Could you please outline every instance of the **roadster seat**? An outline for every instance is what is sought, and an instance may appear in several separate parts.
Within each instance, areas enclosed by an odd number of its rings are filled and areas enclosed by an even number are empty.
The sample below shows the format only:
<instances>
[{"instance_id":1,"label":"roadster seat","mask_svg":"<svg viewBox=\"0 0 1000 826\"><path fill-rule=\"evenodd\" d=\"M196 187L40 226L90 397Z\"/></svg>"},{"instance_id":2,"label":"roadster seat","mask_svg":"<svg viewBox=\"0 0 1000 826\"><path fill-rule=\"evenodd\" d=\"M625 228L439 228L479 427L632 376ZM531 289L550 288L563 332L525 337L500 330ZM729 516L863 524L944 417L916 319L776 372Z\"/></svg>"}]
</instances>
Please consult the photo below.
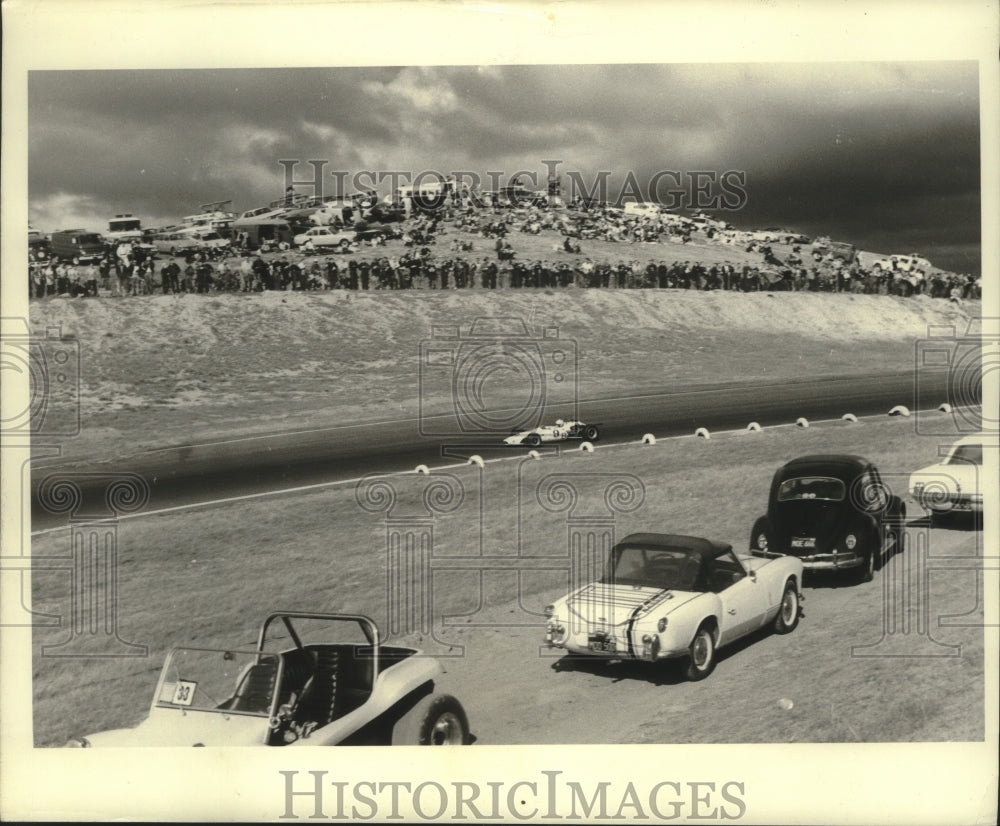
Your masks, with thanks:
<instances>
[{"instance_id":1,"label":"roadster seat","mask_svg":"<svg viewBox=\"0 0 1000 826\"><path fill-rule=\"evenodd\" d=\"M268 661L250 665L244 674L228 707L234 711L241 711L267 713L270 709L274 688L274 682L276 674L276 663L272 661Z\"/></svg>"}]
</instances>

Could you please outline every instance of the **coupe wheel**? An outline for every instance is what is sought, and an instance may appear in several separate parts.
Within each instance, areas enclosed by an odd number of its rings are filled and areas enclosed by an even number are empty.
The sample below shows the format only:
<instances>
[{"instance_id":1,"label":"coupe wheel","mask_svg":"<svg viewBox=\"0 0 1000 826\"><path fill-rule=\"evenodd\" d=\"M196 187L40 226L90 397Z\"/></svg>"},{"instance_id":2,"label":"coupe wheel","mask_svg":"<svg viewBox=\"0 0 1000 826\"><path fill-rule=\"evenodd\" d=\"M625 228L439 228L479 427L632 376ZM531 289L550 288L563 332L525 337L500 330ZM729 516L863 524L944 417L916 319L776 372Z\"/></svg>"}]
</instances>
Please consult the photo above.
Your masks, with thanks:
<instances>
[{"instance_id":1,"label":"coupe wheel","mask_svg":"<svg viewBox=\"0 0 1000 826\"><path fill-rule=\"evenodd\" d=\"M865 557L864 562L861 568L860 581L863 583L871 582L874 578L875 571L877 566L878 548L872 545Z\"/></svg>"},{"instance_id":2,"label":"coupe wheel","mask_svg":"<svg viewBox=\"0 0 1000 826\"><path fill-rule=\"evenodd\" d=\"M350 240L345 239L340 242L340 246L341 250L345 252L349 251L350 247Z\"/></svg>"},{"instance_id":3,"label":"coupe wheel","mask_svg":"<svg viewBox=\"0 0 1000 826\"><path fill-rule=\"evenodd\" d=\"M456 698L447 694L432 694L422 698L392 729L392 745L466 745L469 741L469 727L467 717L462 706Z\"/></svg>"},{"instance_id":4,"label":"coupe wheel","mask_svg":"<svg viewBox=\"0 0 1000 826\"><path fill-rule=\"evenodd\" d=\"M711 674L715 666L715 643L713 634L708 626L704 625L698 629L689 648L689 655L687 668L685 673L688 680L702 680Z\"/></svg>"},{"instance_id":5,"label":"coupe wheel","mask_svg":"<svg viewBox=\"0 0 1000 826\"><path fill-rule=\"evenodd\" d=\"M584 438L588 441L593 442L599 440L599 431L597 427L593 425L588 425L584 430Z\"/></svg>"},{"instance_id":6,"label":"coupe wheel","mask_svg":"<svg viewBox=\"0 0 1000 826\"><path fill-rule=\"evenodd\" d=\"M795 581L790 578L786 584L778 612L773 625L774 631L779 634L787 634L794 630L799 620L799 599Z\"/></svg>"}]
</instances>

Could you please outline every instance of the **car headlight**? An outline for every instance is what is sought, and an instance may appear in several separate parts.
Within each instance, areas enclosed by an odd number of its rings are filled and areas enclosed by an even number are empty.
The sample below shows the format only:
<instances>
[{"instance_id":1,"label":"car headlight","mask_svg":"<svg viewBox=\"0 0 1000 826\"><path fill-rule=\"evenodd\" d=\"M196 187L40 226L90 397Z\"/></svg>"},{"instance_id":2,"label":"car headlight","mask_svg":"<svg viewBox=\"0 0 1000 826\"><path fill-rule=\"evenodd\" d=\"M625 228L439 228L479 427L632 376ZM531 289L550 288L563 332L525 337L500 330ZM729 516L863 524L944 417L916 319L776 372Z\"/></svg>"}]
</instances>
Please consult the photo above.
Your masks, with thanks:
<instances>
[{"instance_id":1,"label":"car headlight","mask_svg":"<svg viewBox=\"0 0 1000 826\"><path fill-rule=\"evenodd\" d=\"M91 743L84 737L72 737L66 742L65 747L70 748L91 748Z\"/></svg>"},{"instance_id":2,"label":"car headlight","mask_svg":"<svg viewBox=\"0 0 1000 826\"><path fill-rule=\"evenodd\" d=\"M666 630L668 623L668 617L661 617L657 624L657 628L658 632L662 633Z\"/></svg>"},{"instance_id":3,"label":"car headlight","mask_svg":"<svg viewBox=\"0 0 1000 826\"><path fill-rule=\"evenodd\" d=\"M848 550L852 550L856 547L857 541L857 537L853 534L848 534L845 539L845 545Z\"/></svg>"},{"instance_id":4,"label":"car headlight","mask_svg":"<svg viewBox=\"0 0 1000 826\"><path fill-rule=\"evenodd\" d=\"M756 543L759 550L766 551L768 547L768 543L766 534L762 533L757 536Z\"/></svg>"},{"instance_id":5,"label":"car headlight","mask_svg":"<svg viewBox=\"0 0 1000 826\"><path fill-rule=\"evenodd\" d=\"M545 617L550 618L554 615L554 604L545 605L544 612Z\"/></svg>"}]
</instances>

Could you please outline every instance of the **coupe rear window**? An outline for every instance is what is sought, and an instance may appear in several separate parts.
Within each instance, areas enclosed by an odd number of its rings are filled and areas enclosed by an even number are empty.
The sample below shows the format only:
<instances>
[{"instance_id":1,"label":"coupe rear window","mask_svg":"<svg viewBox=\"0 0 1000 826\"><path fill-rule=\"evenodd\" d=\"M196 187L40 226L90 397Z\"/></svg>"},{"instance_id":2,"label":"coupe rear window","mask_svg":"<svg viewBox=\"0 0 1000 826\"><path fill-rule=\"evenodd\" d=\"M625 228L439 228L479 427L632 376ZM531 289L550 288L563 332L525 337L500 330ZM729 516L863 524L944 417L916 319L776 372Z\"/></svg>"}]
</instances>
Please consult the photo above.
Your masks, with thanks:
<instances>
[{"instance_id":1,"label":"coupe rear window","mask_svg":"<svg viewBox=\"0 0 1000 826\"><path fill-rule=\"evenodd\" d=\"M800 477L786 480L780 485L777 495L777 502L808 500L841 501L845 498L845 486L843 482L837 479L828 477Z\"/></svg>"},{"instance_id":2,"label":"coupe rear window","mask_svg":"<svg viewBox=\"0 0 1000 826\"><path fill-rule=\"evenodd\" d=\"M981 444L964 444L956 447L951 455L945 464L969 464L982 465L983 450Z\"/></svg>"}]
</instances>

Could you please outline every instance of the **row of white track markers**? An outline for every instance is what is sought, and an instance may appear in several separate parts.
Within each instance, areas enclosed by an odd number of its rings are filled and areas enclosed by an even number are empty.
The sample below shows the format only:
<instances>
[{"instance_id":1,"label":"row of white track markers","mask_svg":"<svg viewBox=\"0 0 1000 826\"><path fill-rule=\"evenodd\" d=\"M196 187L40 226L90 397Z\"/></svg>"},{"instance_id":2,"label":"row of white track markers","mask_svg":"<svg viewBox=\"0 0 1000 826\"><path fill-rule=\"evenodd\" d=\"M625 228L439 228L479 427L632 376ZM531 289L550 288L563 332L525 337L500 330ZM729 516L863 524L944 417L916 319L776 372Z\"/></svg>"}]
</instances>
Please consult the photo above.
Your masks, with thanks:
<instances>
[{"instance_id":1,"label":"row of white track markers","mask_svg":"<svg viewBox=\"0 0 1000 826\"><path fill-rule=\"evenodd\" d=\"M242 495L122 515L119 520L135 519L273 496L304 492L346 485L356 485L366 477L355 478ZM501 457L485 460L477 454L469 457L465 462L439 466L432 469L424 464L418 465L412 472L428 476L435 470L455 469L471 465L483 468L489 463L507 461L518 457ZM693 435L662 437L663 441L669 439L700 438L710 440L712 434L707 428L699 427ZM751 432L761 432L764 428L756 421L749 423L745 428L717 432L723 434ZM769 425L769 429L792 427L807 428L811 422L800 416L793 424ZM817 420L816 424L844 421L858 423L860 418L850 413L846 413L838 419ZM903 405L897 405L888 412L889 416L910 417L911 411ZM45 535L67 529L68 525L60 526L31 532L33 537ZM640 439L640 444L655 445L659 439L648 432ZM581 452L592 454L596 448L591 442L585 441L578 447ZM634 445L633 441L600 446L601 450ZM937 412L952 413L952 406L945 403L937 406ZM539 451L531 450L527 454L530 459L539 460L543 457ZM874 420L882 417L873 415L861 418Z\"/></svg>"}]
</instances>

